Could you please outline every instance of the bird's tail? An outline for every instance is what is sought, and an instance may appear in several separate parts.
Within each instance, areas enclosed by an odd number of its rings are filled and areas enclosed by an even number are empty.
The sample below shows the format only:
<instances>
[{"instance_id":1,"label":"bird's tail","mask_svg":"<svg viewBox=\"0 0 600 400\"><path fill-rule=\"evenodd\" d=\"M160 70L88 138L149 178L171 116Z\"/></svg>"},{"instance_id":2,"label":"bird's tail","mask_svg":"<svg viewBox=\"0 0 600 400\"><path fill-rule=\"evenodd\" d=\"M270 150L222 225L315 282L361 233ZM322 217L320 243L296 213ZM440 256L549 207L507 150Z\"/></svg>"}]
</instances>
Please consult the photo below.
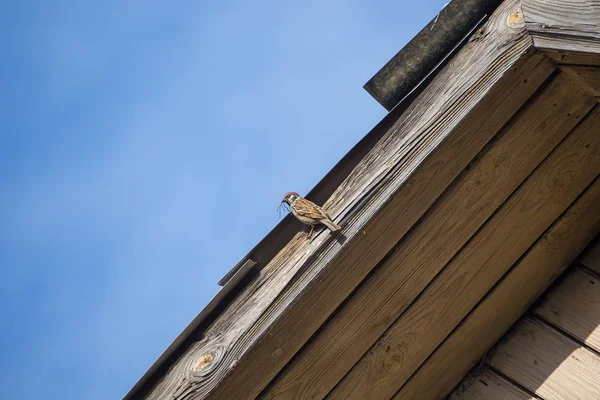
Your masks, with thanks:
<instances>
[{"instance_id":1,"label":"bird's tail","mask_svg":"<svg viewBox=\"0 0 600 400\"><path fill-rule=\"evenodd\" d=\"M341 227L329 219L324 219L320 221L325 225L333 232L335 232L341 229Z\"/></svg>"}]
</instances>

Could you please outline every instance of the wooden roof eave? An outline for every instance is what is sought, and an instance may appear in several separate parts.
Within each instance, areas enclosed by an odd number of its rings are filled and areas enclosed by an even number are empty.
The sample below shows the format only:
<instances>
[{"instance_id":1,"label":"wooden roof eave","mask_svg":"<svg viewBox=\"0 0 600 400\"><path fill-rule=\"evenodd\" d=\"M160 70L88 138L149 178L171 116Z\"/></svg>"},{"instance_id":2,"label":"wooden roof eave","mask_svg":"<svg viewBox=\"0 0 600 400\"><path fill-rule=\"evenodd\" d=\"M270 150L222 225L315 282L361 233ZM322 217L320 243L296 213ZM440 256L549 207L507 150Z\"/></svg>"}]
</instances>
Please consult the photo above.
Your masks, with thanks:
<instances>
[{"instance_id":1,"label":"wooden roof eave","mask_svg":"<svg viewBox=\"0 0 600 400\"><path fill-rule=\"evenodd\" d=\"M279 223L218 282L222 289L178 336L127 394L122 400L128 400L143 398L148 389L153 387L158 379L163 376L173 363L189 345L204 331L237 294L241 291L248 280L268 264L285 246L293 238L301 227L291 216L287 216ZM388 114L343 157L305 197L319 204L324 203L336 189L348 176L357 165L389 129L422 90L427 82L425 78L419 85L406 94L403 100ZM429 71L427 78L433 78L438 71Z\"/></svg>"},{"instance_id":2,"label":"wooden roof eave","mask_svg":"<svg viewBox=\"0 0 600 400\"><path fill-rule=\"evenodd\" d=\"M325 205L344 229L339 239L321 233L309 243L296 236L252 279L219 315L214 315L208 328L197 331L176 346L172 368L152 375L144 390L132 390L127 398L159 398L195 394L191 398L237 398L256 396L374 267L387 254L482 148L554 70L554 64L536 52L531 36L521 20L509 18L518 10L518 3L511 1L502 4L490 20L408 107L397 120L388 120L384 130L376 134L378 140L355 152L360 156L348 178L341 182Z\"/></svg>"},{"instance_id":3,"label":"wooden roof eave","mask_svg":"<svg viewBox=\"0 0 600 400\"><path fill-rule=\"evenodd\" d=\"M446 7L410 41L414 48L422 48L429 45L427 52L428 64L411 70L402 69L403 81L396 83L402 88L394 89L394 93L400 100L395 103L392 110L341 159L305 197L319 204L324 203L364 157L390 128L411 103L437 74L445 64L463 45L477 27L487 18L487 14L499 0L475 0L479 5L474 7L474 0L453 0L452 7ZM287 216L279 223L217 283L223 288L176 338L125 396L123 400L128 400L140 397L156 383L156 378L165 374L174 360L178 358L189 343L194 341L225 307L252 275L264 267L297 233L299 226L293 218ZM404 53L409 51L414 56L416 52L407 45L395 57L408 58ZM381 83L380 71L365 85L365 89L373 95L369 88L376 79ZM458 28L451 33L446 29L448 25ZM444 35L452 34L450 39ZM386 87L392 88L389 82Z\"/></svg>"}]
</instances>

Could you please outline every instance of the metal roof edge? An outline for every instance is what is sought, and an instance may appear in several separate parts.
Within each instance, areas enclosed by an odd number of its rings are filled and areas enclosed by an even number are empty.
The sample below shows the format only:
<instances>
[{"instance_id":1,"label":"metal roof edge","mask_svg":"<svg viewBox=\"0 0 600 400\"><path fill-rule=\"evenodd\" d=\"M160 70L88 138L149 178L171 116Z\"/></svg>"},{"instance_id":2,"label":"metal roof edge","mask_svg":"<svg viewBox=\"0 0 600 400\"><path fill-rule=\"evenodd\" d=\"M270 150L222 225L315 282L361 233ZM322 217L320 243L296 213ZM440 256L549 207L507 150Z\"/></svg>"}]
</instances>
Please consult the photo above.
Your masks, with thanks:
<instances>
[{"instance_id":1,"label":"metal roof edge","mask_svg":"<svg viewBox=\"0 0 600 400\"><path fill-rule=\"evenodd\" d=\"M453 0L442 9L437 16L433 19L390 60L363 86L367 92L389 111L393 109L421 80L425 78L436 65L449 54L456 45L486 14L490 14L501 2L501 0Z\"/></svg>"}]
</instances>

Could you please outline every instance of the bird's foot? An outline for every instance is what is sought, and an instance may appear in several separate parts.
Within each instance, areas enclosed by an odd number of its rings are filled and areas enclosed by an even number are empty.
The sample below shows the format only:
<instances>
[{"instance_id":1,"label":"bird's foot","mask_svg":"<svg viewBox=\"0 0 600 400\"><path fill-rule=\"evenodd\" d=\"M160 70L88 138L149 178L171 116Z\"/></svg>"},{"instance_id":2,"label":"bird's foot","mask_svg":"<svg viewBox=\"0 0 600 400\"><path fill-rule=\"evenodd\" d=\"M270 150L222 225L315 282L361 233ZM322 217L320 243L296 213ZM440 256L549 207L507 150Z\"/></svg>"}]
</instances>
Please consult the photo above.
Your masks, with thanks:
<instances>
[{"instance_id":1,"label":"bird's foot","mask_svg":"<svg viewBox=\"0 0 600 400\"><path fill-rule=\"evenodd\" d=\"M308 234L307 238L309 241L312 237L312 235L314 231L314 225L311 225L310 230Z\"/></svg>"}]
</instances>

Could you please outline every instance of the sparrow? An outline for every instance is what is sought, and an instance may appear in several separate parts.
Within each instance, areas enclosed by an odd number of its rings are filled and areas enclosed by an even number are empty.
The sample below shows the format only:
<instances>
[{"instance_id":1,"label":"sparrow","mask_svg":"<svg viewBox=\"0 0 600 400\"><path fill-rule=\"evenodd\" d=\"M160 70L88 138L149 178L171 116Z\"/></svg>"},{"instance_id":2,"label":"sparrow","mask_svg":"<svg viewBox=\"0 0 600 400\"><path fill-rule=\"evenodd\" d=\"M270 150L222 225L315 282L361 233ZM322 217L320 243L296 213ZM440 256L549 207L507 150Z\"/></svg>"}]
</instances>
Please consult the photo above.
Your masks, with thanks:
<instances>
[{"instance_id":1,"label":"sparrow","mask_svg":"<svg viewBox=\"0 0 600 400\"><path fill-rule=\"evenodd\" d=\"M312 235L315 225L319 224L323 224L333 232L336 232L342 228L333 222L325 210L324 210L319 206L310 201L305 199L295 192L287 192L283 198L282 203L287 203L291 212L298 220L307 225L311 226L310 232L308 236L309 239Z\"/></svg>"}]
</instances>

